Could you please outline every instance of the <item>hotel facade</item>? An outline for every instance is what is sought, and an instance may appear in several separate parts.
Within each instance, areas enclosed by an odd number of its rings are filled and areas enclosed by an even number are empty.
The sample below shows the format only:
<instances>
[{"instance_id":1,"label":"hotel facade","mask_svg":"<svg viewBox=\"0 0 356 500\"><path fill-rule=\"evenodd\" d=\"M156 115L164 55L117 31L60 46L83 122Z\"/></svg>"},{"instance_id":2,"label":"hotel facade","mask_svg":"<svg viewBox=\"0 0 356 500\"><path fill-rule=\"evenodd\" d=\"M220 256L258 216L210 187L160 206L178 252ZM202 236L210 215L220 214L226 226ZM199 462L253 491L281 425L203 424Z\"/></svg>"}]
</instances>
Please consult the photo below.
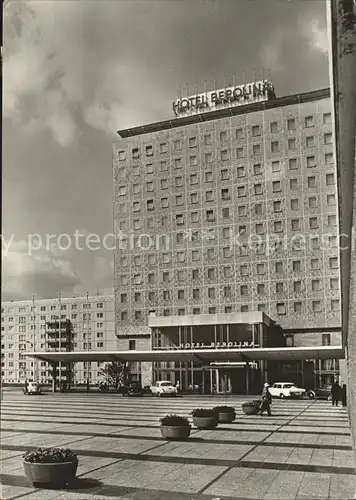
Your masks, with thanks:
<instances>
[{"instance_id":1,"label":"hotel facade","mask_svg":"<svg viewBox=\"0 0 356 500\"><path fill-rule=\"evenodd\" d=\"M236 97L225 90L204 97L182 99L173 104L175 118L166 121L119 131L120 138L113 144L114 198L114 218L115 234L119 235L115 256L115 326L120 350L126 350L131 339L137 339L143 349L186 349L244 347L293 346L297 347L341 345L339 238L332 115L329 89L276 98L271 83L267 82L264 94L252 90ZM239 392L249 369L257 389L265 379L290 380L309 386L321 386L343 376L343 361L326 360L286 363L261 362L245 366L224 363L204 365L193 362L157 362L152 365L142 362L142 379L168 379L180 383L181 387L198 386L207 391L214 386L217 391Z\"/></svg>"}]
</instances>

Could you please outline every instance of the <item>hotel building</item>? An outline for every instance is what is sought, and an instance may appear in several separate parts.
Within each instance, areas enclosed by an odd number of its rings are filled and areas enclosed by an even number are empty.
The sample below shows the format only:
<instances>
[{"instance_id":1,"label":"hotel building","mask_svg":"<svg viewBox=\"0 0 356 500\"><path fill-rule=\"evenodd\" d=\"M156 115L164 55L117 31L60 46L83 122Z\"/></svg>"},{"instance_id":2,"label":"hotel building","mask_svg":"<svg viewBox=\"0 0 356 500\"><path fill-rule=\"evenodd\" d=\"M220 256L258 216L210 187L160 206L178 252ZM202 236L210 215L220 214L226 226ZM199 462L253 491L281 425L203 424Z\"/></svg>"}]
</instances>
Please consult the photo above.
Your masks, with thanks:
<instances>
[{"instance_id":1,"label":"hotel building","mask_svg":"<svg viewBox=\"0 0 356 500\"><path fill-rule=\"evenodd\" d=\"M277 98L270 83L264 97L245 96L233 103L225 90L205 99L186 99L174 104L175 117L166 121L119 131L119 139L113 144L114 202L115 233L119 235L115 256L115 326L120 350L128 349L130 341L136 340L141 349L194 348L252 344L258 346L304 346L341 345L340 284L336 174L330 94L328 89ZM192 385L216 386L218 390L239 390L243 373L237 366L223 365L215 369L193 363L159 362L152 365L142 362L142 378L179 380L183 388ZM255 363L253 369L258 386L267 378L279 377L312 386L330 383L339 373L339 360L315 360L307 371L302 362L287 364L282 362L272 370L272 363Z\"/></svg>"}]
</instances>

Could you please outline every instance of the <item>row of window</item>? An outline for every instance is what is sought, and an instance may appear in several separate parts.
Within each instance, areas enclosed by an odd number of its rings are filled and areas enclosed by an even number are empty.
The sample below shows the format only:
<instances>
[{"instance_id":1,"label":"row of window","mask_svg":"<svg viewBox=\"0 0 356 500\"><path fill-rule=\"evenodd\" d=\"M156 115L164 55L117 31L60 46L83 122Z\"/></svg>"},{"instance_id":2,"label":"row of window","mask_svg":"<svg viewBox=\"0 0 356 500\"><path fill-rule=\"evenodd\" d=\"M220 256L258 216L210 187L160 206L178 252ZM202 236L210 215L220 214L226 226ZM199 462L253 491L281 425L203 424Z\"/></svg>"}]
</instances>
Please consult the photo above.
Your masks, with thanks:
<instances>
[{"instance_id":1,"label":"row of window","mask_svg":"<svg viewBox=\"0 0 356 500\"><path fill-rule=\"evenodd\" d=\"M275 274L282 274L292 271L298 273L302 272L303 266L301 260L293 260L291 266L287 266L285 262L279 261L270 264L270 272L273 268ZM209 267L204 270L205 279L212 280L217 279L218 275L218 270L215 268L209 268ZM246 277L251 275L251 267L246 264L239 266L239 275L242 277ZM172 273L169 271L164 271L160 273L160 281L164 283L170 283L172 279ZM203 271L199 269L189 269L191 279L194 280L201 279ZM315 271L320 270L320 259L316 258L310 259L310 270ZM139 274L133 274L132 279L132 284L138 285L144 283L143 275ZM180 269L176 271L177 281L186 281L187 277L185 269ZM157 277L154 272L148 272L146 280L147 284L152 284L156 283ZM331 257L329 260L329 269L338 269L338 257ZM265 274L267 265L263 263L259 263L256 267L256 274ZM222 268L224 277L234 276L231 267L226 266ZM129 284L129 275L123 273L120 277L120 283L125 286Z\"/></svg>"},{"instance_id":2,"label":"row of window","mask_svg":"<svg viewBox=\"0 0 356 500\"><path fill-rule=\"evenodd\" d=\"M27 307L22 306L18 308L17 312L14 307L7 308L2 308L1 311L2 313L7 312L11 312L16 313L14 312L23 313L27 311L28 311ZM58 305L44 306L40 306L39 309L41 311L46 311L50 310L53 311L58 309L59 307L59 303ZM83 303L82 306L83 309L91 309L91 304L89 303ZM97 303L95 308L101 309L104 307L103 303ZM36 311L37 308L38 311L38 306L31 306L30 311L32 312ZM61 310L65 310L67 309L67 305L63 303L60 307ZM72 304L70 309L78 309L78 304ZM68 304L68 309L69 309L69 305Z\"/></svg>"},{"instance_id":3,"label":"row of window","mask_svg":"<svg viewBox=\"0 0 356 500\"><path fill-rule=\"evenodd\" d=\"M208 287L206 293L199 288L193 288L189 291L185 289L178 289L173 292L172 290L164 290L159 293L164 301L170 301L174 299L180 300L193 299L200 299L205 295L210 299L218 298L219 294L219 290L214 287ZM233 287L230 285L221 286L220 295L224 298L232 298L233 294ZM314 292L322 291L322 283L320 279L313 279L310 283L310 290ZM255 287L257 294L266 294L269 290L269 284L263 283L258 283ZM301 280L297 280L293 282L293 293L303 293L305 289ZM287 292L286 287L284 282L274 282L275 293L283 293ZM248 296L251 292L249 285L245 284L238 287L239 294L242 296ZM339 290L339 282L338 278L330 278L329 283L330 290ZM158 292L152 290L147 292L146 296L148 301L156 301L158 297ZM134 302L142 302L144 299L144 294L141 292L134 292L132 296ZM128 293L120 293L120 304L128 303L131 297Z\"/></svg>"},{"instance_id":4,"label":"row of window","mask_svg":"<svg viewBox=\"0 0 356 500\"><path fill-rule=\"evenodd\" d=\"M278 315L283 316L290 312L301 313L305 313L309 310L310 312L317 313L325 312L323 306L323 301L319 300L313 300L311 303L311 309L307 308L305 303L304 305L302 301L293 301L289 310L287 302L280 302L276 304L276 311ZM202 309L199 307L194 307L191 311L184 308L177 308L177 315L185 315L190 314L197 315L202 314ZM329 312L340 312L340 303L339 299L331 299ZM131 318L140 321L144 319L144 311L140 310L134 310ZM121 311L120 316L121 321L129 321L129 311ZM254 310L248 304L240 305L240 312L248 312ZM233 305L229 306L225 306L223 310L226 313L231 313L237 310ZM162 310L163 316L172 316L172 311L169 307ZM216 314L218 309L214 306L208 308L207 313L210 314ZM258 311L266 311L266 305L263 303L257 305ZM148 313L155 314L156 310L152 310Z\"/></svg>"},{"instance_id":5,"label":"row of window","mask_svg":"<svg viewBox=\"0 0 356 500\"><path fill-rule=\"evenodd\" d=\"M274 134L278 133L283 129L283 125L277 121L273 121L269 123L269 133ZM238 128L234 130L235 139L240 140L245 138L246 132L250 128L247 127L243 128ZM286 129L289 131L293 131L297 129L298 123L295 118L290 118L286 120ZM258 137L263 133L263 129L262 125L257 124L250 127L251 133L253 137ZM309 128L314 127L316 123L315 118L312 114L304 118L304 127ZM219 132L219 138L220 142L226 142L230 140L230 131L224 130ZM182 149L184 144L182 139L174 139L172 143L174 152ZM203 141L205 145L212 145L215 138L212 133L206 133L204 136ZM198 136L193 136L188 138L188 143L189 147L193 148L198 146ZM154 156L154 149L153 145L146 145L144 148L144 154L147 156ZM323 125L331 125L331 113L323 113ZM168 153L168 142L161 142L159 145L159 153ZM140 157L140 147L133 147L131 152L133 160ZM123 162L126 158L126 151L120 150L118 153L119 160Z\"/></svg>"},{"instance_id":6,"label":"row of window","mask_svg":"<svg viewBox=\"0 0 356 500\"><path fill-rule=\"evenodd\" d=\"M221 150L220 155L220 160L224 162L236 159L241 160L245 158L245 151L244 146L236 149L233 155L231 155L229 150ZM305 156L307 167L316 167L316 155L308 154ZM252 156L258 156L263 155L263 149L260 144L253 144L251 152ZM181 157L173 158L173 169L178 170L183 169L184 163ZM333 152L328 152L324 154L324 164L329 165L334 163ZM212 151L204 154L204 159L202 160L204 164L211 164L214 160ZM278 153L282 152L278 141L276 141L271 143L271 153ZM195 156L189 156L189 167L199 166L198 156L194 155ZM138 176L143 170L141 165L135 165L130 170L133 176ZM154 174L154 167L153 163L146 163L144 170L144 174ZM290 158L290 169L297 169L299 164L299 158ZM168 161L161 161L160 168L161 172L168 171ZM126 175L126 169L122 168L118 170L118 178L124 179ZM295 147L289 149L291 150L298 149ZM279 162L281 160L275 160Z\"/></svg>"},{"instance_id":7,"label":"row of window","mask_svg":"<svg viewBox=\"0 0 356 500\"><path fill-rule=\"evenodd\" d=\"M228 201L232 199L232 188L222 188L220 192L220 199L223 201ZM249 192L247 185L239 185L235 191L238 198L246 198ZM263 195L265 191L265 183L257 183L253 185L253 194L257 196ZM281 180L272 181L272 193L283 193L283 184ZM297 190L302 186L299 178L289 179L289 187L290 191ZM216 193L214 190L205 190L204 203L214 202ZM318 188L317 178L316 176L307 176L307 188ZM147 212L155 211L156 208L154 199L146 199L145 206ZM175 197L175 206L181 206L185 205L185 195L181 194L177 194ZM325 176L325 183L327 186L335 184L335 177L333 173L327 173ZM132 201L132 211L135 213L140 212L142 208L142 201ZM199 203L199 192L195 192L190 194L190 203L192 204ZM128 203L121 203L119 206L119 210L121 214L128 214ZM165 197L161 199L161 208L169 208L169 198Z\"/></svg>"}]
</instances>

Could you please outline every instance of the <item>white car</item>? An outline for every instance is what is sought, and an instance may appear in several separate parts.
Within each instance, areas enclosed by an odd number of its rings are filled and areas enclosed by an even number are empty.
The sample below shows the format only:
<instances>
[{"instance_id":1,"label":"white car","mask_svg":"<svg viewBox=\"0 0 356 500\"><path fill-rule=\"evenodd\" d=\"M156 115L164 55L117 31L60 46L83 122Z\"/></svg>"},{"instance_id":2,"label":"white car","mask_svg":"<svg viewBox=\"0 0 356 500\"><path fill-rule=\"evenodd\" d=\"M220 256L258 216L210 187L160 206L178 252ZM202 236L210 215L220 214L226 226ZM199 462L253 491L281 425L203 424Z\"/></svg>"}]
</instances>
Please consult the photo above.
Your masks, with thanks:
<instances>
[{"instance_id":1,"label":"white car","mask_svg":"<svg viewBox=\"0 0 356 500\"><path fill-rule=\"evenodd\" d=\"M269 386L269 391L272 397L278 397L282 399L285 398L299 398L305 394L306 390L301 388L296 387L295 383L285 382L274 383L270 388Z\"/></svg>"},{"instance_id":2,"label":"white car","mask_svg":"<svg viewBox=\"0 0 356 500\"><path fill-rule=\"evenodd\" d=\"M38 384L34 382L30 381L29 381L27 385L27 391L25 386L23 391L25 395L40 394L40 389Z\"/></svg>"},{"instance_id":3,"label":"white car","mask_svg":"<svg viewBox=\"0 0 356 500\"><path fill-rule=\"evenodd\" d=\"M157 397L166 396L176 396L178 392L177 389L171 382L167 381L157 381L150 389L153 396L159 396Z\"/></svg>"}]
</instances>

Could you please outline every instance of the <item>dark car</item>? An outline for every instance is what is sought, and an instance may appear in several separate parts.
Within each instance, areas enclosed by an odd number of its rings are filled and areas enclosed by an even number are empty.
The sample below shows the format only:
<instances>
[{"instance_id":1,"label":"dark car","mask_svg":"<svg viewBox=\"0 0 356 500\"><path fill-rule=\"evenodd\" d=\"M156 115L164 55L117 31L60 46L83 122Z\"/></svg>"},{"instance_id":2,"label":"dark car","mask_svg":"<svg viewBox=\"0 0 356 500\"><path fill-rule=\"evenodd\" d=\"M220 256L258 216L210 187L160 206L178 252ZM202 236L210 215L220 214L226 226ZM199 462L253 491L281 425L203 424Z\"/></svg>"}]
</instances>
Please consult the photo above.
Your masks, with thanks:
<instances>
[{"instance_id":1,"label":"dark car","mask_svg":"<svg viewBox=\"0 0 356 500\"><path fill-rule=\"evenodd\" d=\"M123 396L143 396L144 392L142 387L140 383L135 381L133 381L121 387L120 393L121 392Z\"/></svg>"},{"instance_id":2,"label":"dark car","mask_svg":"<svg viewBox=\"0 0 356 500\"><path fill-rule=\"evenodd\" d=\"M331 400L331 385L325 385L327 386L322 386L318 388L307 390L307 395L309 399L320 399Z\"/></svg>"}]
</instances>

